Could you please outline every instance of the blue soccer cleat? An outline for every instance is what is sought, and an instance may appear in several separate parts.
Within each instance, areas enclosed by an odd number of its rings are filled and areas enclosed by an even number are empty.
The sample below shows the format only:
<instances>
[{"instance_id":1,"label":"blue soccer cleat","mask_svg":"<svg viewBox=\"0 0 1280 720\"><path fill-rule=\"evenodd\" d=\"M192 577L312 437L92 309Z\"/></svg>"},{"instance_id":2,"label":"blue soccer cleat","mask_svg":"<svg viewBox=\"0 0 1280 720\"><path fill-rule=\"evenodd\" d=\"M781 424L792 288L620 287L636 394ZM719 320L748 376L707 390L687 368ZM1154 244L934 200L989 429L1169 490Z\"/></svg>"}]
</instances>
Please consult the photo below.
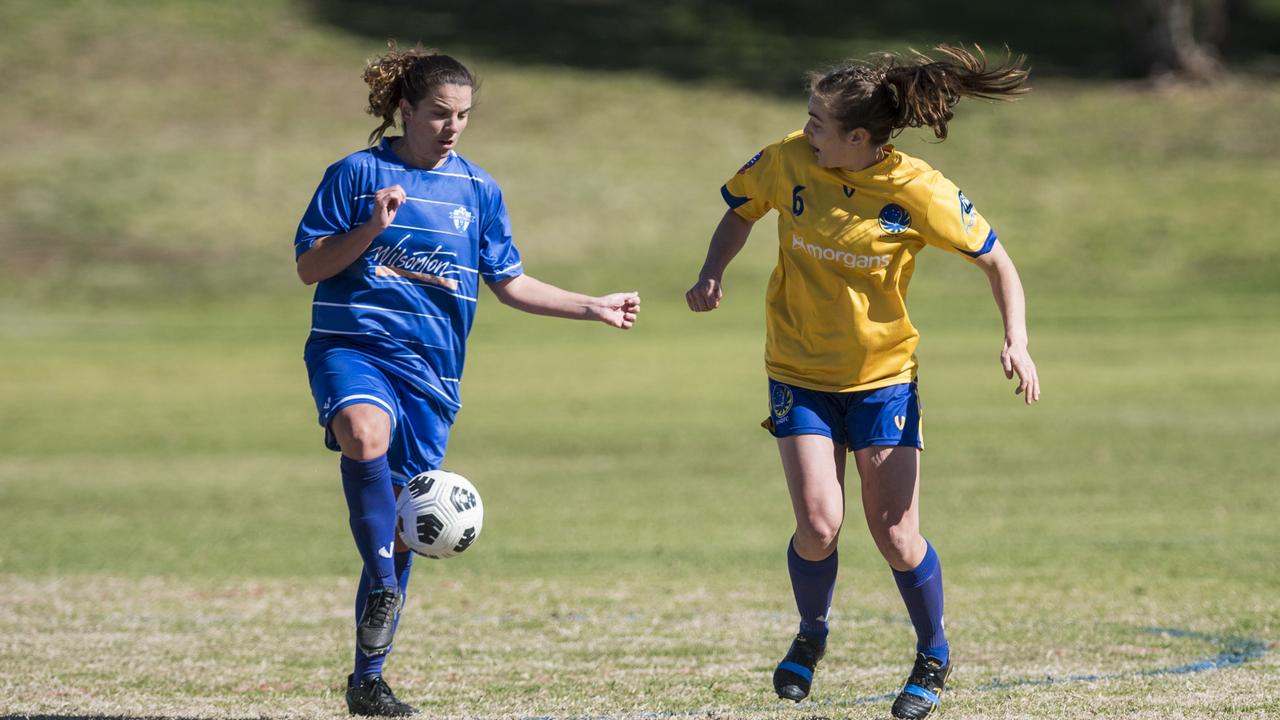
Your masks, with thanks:
<instances>
[{"instance_id":1,"label":"blue soccer cleat","mask_svg":"<svg viewBox=\"0 0 1280 720\"><path fill-rule=\"evenodd\" d=\"M798 634L792 643L786 655L776 668L773 677L774 688L780 698L798 702L808 696L816 666L825 653L825 642L803 634Z\"/></svg>"},{"instance_id":2,"label":"blue soccer cleat","mask_svg":"<svg viewBox=\"0 0 1280 720\"><path fill-rule=\"evenodd\" d=\"M893 717L910 720L920 720L927 717L940 703L946 681L952 668L951 662L943 663L935 658L918 653L912 670L903 688L893 703L891 710Z\"/></svg>"}]
</instances>

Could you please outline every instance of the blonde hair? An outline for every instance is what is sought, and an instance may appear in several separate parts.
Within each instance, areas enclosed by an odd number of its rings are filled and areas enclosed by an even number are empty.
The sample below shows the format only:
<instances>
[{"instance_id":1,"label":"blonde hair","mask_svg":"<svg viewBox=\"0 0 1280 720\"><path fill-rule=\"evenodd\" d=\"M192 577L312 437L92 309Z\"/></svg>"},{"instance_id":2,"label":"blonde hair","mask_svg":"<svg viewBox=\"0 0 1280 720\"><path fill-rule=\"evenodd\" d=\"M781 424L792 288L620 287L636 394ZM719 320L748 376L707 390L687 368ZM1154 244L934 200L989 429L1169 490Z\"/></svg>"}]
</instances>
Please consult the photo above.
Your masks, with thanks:
<instances>
[{"instance_id":1,"label":"blonde hair","mask_svg":"<svg viewBox=\"0 0 1280 720\"><path fill-rule=\"evenodd\" d=\"M418 46L400 51L393 40L388 45L388 52L367 62L363 78L369 89L367 113L381 119L381 124L369 135L369 145L377 142L388 128L394 127L400 100L404 99L411 105L415 105L435 88L442 85L451 84L469 87L474 90L478 84L476 78L467 67L451 56Z\"/></svg>"},{"instance_id":2,"label":"blonde hair","mask_svg":"<svg viewBox=\"0 0 1280 720\"><path fill-rule=\"evenodd\" d=\"M1022 67L1026 56L1019 56L1000 66L990 68L982 49L976 46L976 55L960 47L939 44L933 49L946 57L939 61L914 50L906 57L891 53L881 54L868 61L851 61L826 73L810 73L810 92L827 106L846 132L861 127L867 129L874 143L884 144L907 127L929 127L940 141L948 136L948 123L953 117L953 109L963 96L992 100L1007 100L1031 90L1024 85L1030 72Z\"/></svg>"}]
</instances>

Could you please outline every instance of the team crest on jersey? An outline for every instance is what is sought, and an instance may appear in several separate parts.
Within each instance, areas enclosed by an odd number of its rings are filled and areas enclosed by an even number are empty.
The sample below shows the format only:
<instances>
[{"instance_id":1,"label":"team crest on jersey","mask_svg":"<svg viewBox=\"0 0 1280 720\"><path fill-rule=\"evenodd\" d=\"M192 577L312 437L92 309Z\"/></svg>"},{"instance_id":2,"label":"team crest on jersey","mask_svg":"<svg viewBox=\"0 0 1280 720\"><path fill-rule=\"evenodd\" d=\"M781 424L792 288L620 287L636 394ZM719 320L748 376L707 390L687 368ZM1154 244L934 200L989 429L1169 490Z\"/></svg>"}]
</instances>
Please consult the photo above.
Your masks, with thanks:
<instances>
[{"instance_id":1,"label":"team crest on jersey","mask_svg":"<svg viewBox=\"0 0 1280 720\"><path fill-rule=\"evenodd\" d=\"M763 150L755 155L740 168L737 174L742 174L744 173L755 164L756 164L763 154Z\"/></svg>"},{"instance_id":2,"label":"team crest on jersey","mask_svg":"<svg viewBox=\"0 0 1280 720\"><path fill-rule=\"evenodd\" d=\"M788 386L781 384L775 384L771 396L772 411L775 417L780 420L786 417L793 405L793 394L791 390Z\"/></svg>"},{"instance_id":3,"label":"team crest on jersey","mask_svg":"<svg viewBox=\"0 0 1280 720\"><path fill-rule=\"evenodd\" d=\"M465 232L471 223L474 216L470 211L463 207L459 206L452 211L449 216L455 228L459 232Z\"/></svg>"},{"instance_id":4,"label":"team crest on jersey","mask_svg":"<svg viewBox=\"0 0 1280 720\"><path fill-rule=\"evenodd\" d=\"M973 203L960 191L958 196L961 218L964 229L967 232L973 229L977 221L977 217Z\"/></svg>"},{"instance_id":5,"label":"team crest on jersey","mask_svg":"<svg viewBox=\"0 0 1280 720\"><path fill-rule=\"evenodd\" d=\"M894 235L899 234L909 229L911 222L911 217L906 209L894 203L890 203L884 206L881 210L878 218L881 229L887 233Z\"/></svg>"}]
</instances>

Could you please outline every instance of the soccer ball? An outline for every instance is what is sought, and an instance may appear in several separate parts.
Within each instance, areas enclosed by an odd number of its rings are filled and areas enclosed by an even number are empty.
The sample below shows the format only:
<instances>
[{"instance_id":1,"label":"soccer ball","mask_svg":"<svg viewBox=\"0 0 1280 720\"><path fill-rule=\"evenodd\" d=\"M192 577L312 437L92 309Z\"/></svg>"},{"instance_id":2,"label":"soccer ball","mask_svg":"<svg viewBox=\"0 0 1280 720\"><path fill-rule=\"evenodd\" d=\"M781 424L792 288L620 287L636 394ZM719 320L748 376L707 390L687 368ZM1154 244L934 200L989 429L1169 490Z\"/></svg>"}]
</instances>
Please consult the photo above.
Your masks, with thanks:
<instances>
[{"instance_id":1,"label":"soccer ball","mask_svg":"<svg viewBox=\"0 0 1280 720\"><path fill-rule=\"evenodd\" d=\"M398 533L403 542L418 554L435 559L450 558L463 552L475 542L482 528L483 508L479 493L469 481L460 475L442 470L432 470L419 474L410 480L397 499L396 509Z\"/></svg>"}]
</instances>

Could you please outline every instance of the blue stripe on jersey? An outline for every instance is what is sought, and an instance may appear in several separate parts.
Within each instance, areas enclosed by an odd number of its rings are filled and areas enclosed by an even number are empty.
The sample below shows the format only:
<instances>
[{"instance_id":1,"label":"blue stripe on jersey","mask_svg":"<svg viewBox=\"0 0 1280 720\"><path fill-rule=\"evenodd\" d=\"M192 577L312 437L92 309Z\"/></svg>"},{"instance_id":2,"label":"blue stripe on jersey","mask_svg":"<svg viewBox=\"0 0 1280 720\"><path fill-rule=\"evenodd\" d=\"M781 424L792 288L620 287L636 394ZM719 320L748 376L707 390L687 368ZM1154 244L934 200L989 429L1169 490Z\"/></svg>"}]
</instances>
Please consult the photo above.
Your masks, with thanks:
<instances>
[{"instance_id":1,"label":"blue stripe on jersey","mask_svg":"<svg viewBox=\"0 0 1280 720\"><path fill-rule=\"evenodd\" d=\"M996 233L993 228L992 230L990 230L983 246L978 251L972 252L960 250L962 253L971 257L976 258L990 251L993 247L998 238Z\"/></svg>"},{"instance_id":2,"label":"blue stripe on jersey","mask_svg":"<svg viewBox=\"0 0 1280 720\"><path fill-rule=\"evenodd\" d=\"M750 197L740 197L733 195L728 189L726 184L721 189L722 197L730 209L736 209L749 201Z\"/></svg>"},{"instance_id":3,"label":"blue stripe on jersey","mask_svg":"<svg viewBox=\"0 0 1280 720\"><path fill-rule=\"evenodd\" d=\"M372 217L373 197L378 190L397 184L404 188L407 198L397 211L392 225L380 234L362 256L337 275L316 284L309 341L354 345L378 358L380 365L440 400L454 412L459 408L458 385L465 359L465 341L474 320L481 280L491 283L522 274L520 254L512 241L510 223L499 187L488 174L453 152L439 168L426 170L405 165L390 148L390 138L376 147L356 152L328 168L294 236L297 257L323 238L351 231Z\"/></svg>"}]
</instances>

